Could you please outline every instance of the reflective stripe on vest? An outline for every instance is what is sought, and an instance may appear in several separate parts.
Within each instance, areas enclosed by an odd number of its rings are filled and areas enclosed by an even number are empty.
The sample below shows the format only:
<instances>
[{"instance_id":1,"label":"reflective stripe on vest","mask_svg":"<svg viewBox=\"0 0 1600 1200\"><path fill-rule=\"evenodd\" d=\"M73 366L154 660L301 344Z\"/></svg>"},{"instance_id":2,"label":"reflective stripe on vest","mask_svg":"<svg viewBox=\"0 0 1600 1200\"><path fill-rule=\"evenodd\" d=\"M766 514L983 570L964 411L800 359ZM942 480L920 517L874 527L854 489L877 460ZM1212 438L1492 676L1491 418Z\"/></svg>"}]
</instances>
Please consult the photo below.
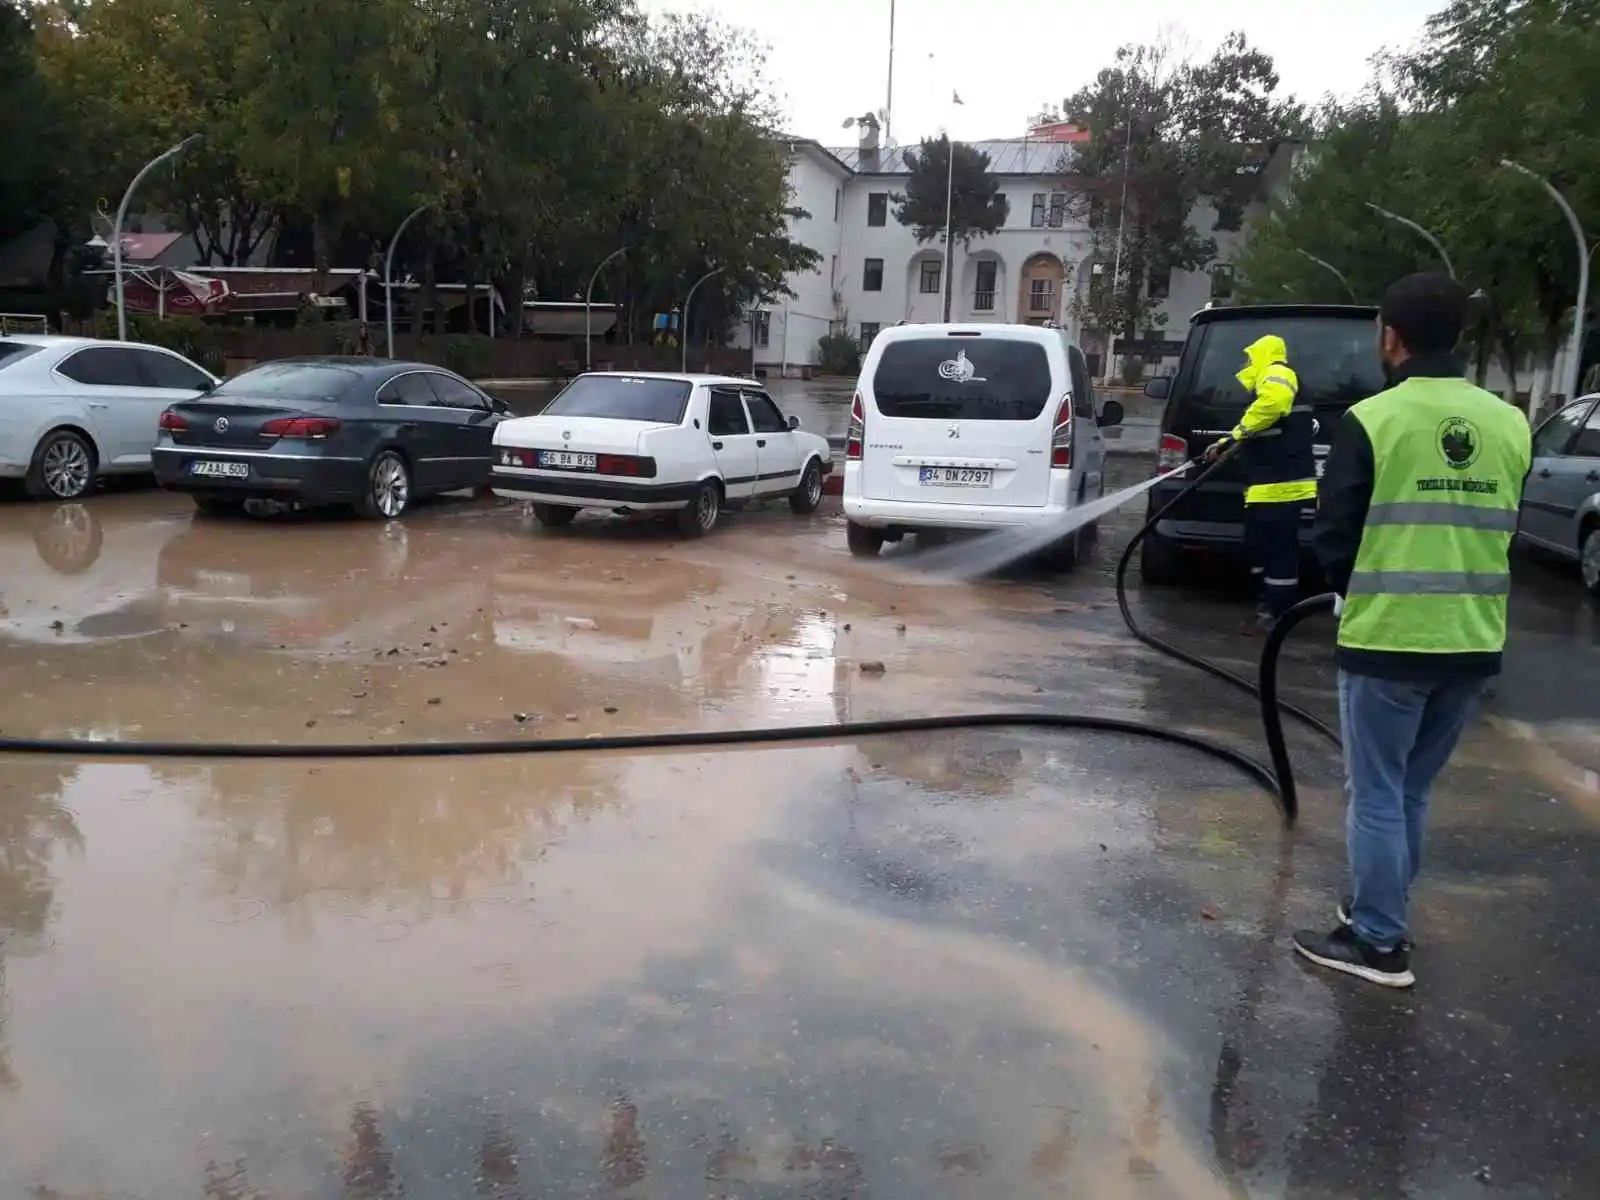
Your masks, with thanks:
<instances>
[{"instance_id":1,"label":"reflective stripe on vest","mask_svg":"<svg viewBox=\"0 0 1600 1200\"><path fill-rule=\"evenodd\" d=\"M1299 480L1254 484L1247 487L1245 495L1245 506L1275 503L1306 502L1317 498L1317 484L1315 479Z\"/></svg>"},{"instance_id":2,"label":"reflective stripe on vest","mask_svg":"<svg viewBox=\"0 0 1600 1200\"><path fill-rule=\"evenodd\" d=\"M1491 653L1503 650L1510 577L1507 551L1516 528L1522 481L1529 466L1529 430L1520 411L1461 379L1415 377L1350 409L1367 433L1373 449L1374 477L1371 500L1340 623L1339 644L1348 648L1405 653Z\"/></svg>"}]
</instances>

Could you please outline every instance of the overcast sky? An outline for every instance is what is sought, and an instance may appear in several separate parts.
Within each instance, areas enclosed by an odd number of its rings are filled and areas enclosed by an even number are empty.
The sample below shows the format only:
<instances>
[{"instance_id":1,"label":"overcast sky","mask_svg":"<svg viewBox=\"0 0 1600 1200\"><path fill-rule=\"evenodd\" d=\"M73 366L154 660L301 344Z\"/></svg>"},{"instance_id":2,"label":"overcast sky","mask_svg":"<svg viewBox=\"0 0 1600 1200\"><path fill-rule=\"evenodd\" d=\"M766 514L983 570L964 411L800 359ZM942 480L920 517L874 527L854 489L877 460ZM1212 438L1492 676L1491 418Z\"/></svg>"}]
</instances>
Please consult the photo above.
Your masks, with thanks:
<instances>
[{"instance_id":1,"label":"overcast sky","mask_svg":"<svg viewBox=\"0 0 1600 1200\"><path fill-rule=\"evenodd\" d=\"M1029 116L1089 81L1123 42L1155 40L1164 30L1174 31L1199 53L1209 52L1226 33L1238 29L1274 57L1285 89L1306 98L1359 91L1370 75L1368 59L1381 48L1413 44L1427 16L1445 4L1440 0L1111 0L897 0L892 134L896 142L913 141L946 125L962 140L1022 136ZM772 89L785 100L791 132L833 144L850 144L856 135L839 127L845 118L882 107L886 99L889 0L642 0L647 10L707 10L754 32L769 45ZM962 107L951 107L951 91L961 94Z\"/></svg>"}]
</instances>

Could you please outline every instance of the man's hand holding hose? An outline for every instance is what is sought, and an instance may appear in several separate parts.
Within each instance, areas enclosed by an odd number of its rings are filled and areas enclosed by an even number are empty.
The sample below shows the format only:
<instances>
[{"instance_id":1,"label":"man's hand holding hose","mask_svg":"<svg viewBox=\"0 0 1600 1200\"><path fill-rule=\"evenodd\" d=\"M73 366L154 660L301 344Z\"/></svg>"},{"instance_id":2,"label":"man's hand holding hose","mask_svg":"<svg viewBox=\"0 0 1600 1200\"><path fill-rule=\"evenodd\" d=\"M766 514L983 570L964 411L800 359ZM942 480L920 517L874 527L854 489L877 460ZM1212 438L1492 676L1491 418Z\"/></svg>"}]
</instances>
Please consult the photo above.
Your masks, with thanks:
<instances>
[{"instance_id":1,"label":"man's hand holding hose","mask_svg":"<svg viewBox=\"0 0 1600 1200\"><path fill-rule=\"evenodd\" d=\"M1236 444L1235 439L1230 435L1222 438L1208 446L1202 455L1203 461L1208 465L1213 464L1231 450Z\"/></svg>"}]
</instances>

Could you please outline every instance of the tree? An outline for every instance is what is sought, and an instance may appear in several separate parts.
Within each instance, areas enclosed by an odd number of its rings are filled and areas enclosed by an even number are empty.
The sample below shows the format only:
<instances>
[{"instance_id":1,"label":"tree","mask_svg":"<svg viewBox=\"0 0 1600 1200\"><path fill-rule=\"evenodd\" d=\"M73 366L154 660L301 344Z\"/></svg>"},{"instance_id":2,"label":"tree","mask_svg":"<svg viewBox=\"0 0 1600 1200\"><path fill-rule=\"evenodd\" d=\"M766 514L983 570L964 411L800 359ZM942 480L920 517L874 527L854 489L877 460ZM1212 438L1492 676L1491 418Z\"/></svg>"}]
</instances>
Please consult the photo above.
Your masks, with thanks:
<instances>
[{"instance_id":1,"label":"tree","mask_svg":"<svg viewBox=\"0 0 1600 1200\"><path fill-rule=\"evenodd\" d=\"M1093 239L1090 260L1106 268L1074 304L1088 328L1131 336L1140 328L1160 323L1160 296L1151 296L1148 281L1176 270L1197 271L1216 257L1215 230L1240 230L1246 206L1260 196L1260 173L1280 142L1299 136L1306 122L1299 104L1276 96L1279 79L1268 56L1250 46L1243 34L1232 34L1203 62L1180 61L1168 45L1127 45L1118 51L1114 65L1101 71L1095 81L1065 101L1064 115L1090 131L1089 143L1070 150L1062 164L1080 215L1087 220ZM1209 201L1213 211L1209 227L1197 227L1192 220L1201 200Z\"/></svg>"},{"instance_id":2,"label":"tree","mask_svg":"<svg viewBox=\"0 0 1600 1200\"><path fill-rule=\"evenodd\" d=\"M972 239L991 235L1004 225L1009 207L995 176L990 173L989 155L965 143L952 143L947 135L936 139L923 139L919 151L905 151L908 174L905 191L893 197L896 219L912 229L919 245L944 239L948 221L951 241L968 251ZM949 322L953 286L946 286L943 319ZM953 256L947 250L944 271L954 270Z\"/></svg>"}]
</instances>

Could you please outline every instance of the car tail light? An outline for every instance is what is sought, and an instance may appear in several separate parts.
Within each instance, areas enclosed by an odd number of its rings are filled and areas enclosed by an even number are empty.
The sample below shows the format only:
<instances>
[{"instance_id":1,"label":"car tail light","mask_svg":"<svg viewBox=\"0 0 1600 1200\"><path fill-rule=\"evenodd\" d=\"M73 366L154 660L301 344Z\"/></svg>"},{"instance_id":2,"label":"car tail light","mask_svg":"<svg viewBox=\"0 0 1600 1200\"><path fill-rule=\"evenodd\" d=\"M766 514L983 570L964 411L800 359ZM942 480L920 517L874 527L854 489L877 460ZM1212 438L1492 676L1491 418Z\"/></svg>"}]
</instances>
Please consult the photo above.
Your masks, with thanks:
<instances>
[{"instance_id":1,"label":"car tail light","mask_svg":"<svg viewBox=\"0 0 1600 1200\"><path fill-rule=\"evenodd\" d=\"M854 393L847 432L846 461L860 461L863 457L864 435L864 402L860 391Z\"/></svg>"},{"instance_id":2,"label":"car tail light","mask_svg":"<svg viewBox=\"0 0 1600 1200\"><path fill-rule=\"evenodd\" d=\"M318 417L273 418L263 424L260 432L262 437L322 440L339 430L341 424L337 419Z\"/></svg>"},{"instance_id":3,"label":"car tail light","mask_svg":"<svg viewBox=\"0 0 1600 1200\"><path fill-rule=\"evenodd\" d=\"M181 415L169 409L162 412L159 419L159 430L167 432L182 432L188 429L187 423Z\"/></svg>"},{"instance_id":4,"label":"car tail light","mask_svg":"<svg viewBox=\"0 0 1600 1200\"><path fill-rule=\"evenodd\" d=\"M608 454L597 454L595 471L599 474L615 476L654 477L656 473L656 461L650 457Z\"/></svg>"},{"instance_id":5,"label":"car tail light","mask_svg":"<svg viewBox=\"0 0 1600 1200\"><path fill-rule=\"evenodd\" d=\"M1169 472L1185 464L1189 460L1188 444L1185 438L1171 434L1162 434L1159 445L1157 467L1157 474Z\"/></svg>"},{"instance_id":6,"label":"car tail light","mask_svg":"<svg viewBox=\"0 0 1600 1200\"><path fill-rule=\"evenodd\" d=\"M1054 424L1051 447L1051 467L1060 469L1072 467L1072 410L1073 398L1070 392L1064 396L1059 405Z\"/></svg>"}]
</instances>

